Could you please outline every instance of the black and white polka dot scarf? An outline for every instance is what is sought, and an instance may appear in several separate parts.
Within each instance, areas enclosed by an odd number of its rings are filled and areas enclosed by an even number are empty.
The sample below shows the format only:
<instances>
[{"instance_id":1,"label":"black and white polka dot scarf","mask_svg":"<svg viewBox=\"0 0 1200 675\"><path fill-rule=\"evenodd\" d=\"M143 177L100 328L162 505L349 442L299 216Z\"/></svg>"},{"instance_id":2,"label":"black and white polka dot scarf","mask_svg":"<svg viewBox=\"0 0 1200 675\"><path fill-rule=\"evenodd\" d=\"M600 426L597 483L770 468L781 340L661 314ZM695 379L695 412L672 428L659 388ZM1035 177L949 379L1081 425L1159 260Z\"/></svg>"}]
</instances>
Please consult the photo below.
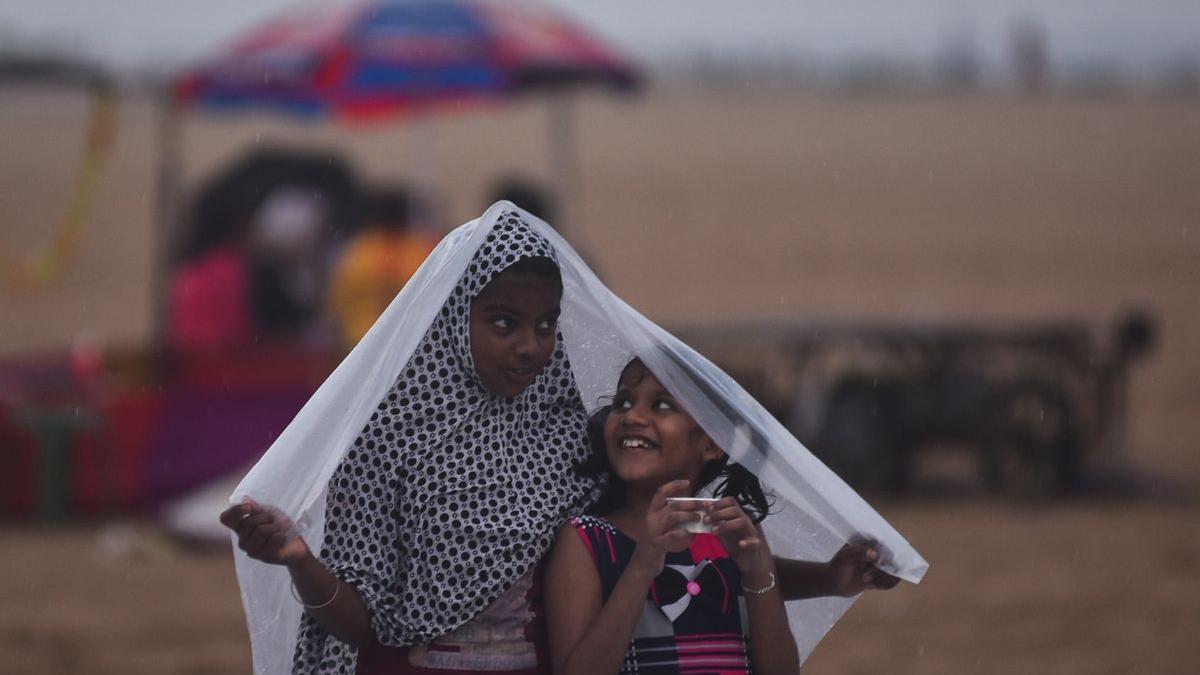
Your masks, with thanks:
<instances>
[{"instance_id":1,"label":"black and white polka dot scarf","mask_svg":"<svg viewBox=\"0 0 1200 675\"><path fill-rule=\"evenodd\" d=\"M586 455L586 415L560 336L549 364L526 391L514 399L489 393L475 373L469 342L469 313L471 300L501 271L524 257L543 256L558 260L553 247L512 212L501 215L395 382L340 463L328 485L325 533L319 557L337 577L357 588L371 611L373 629L382 644L394 646L421 644L451 631L476 616L533 567L549 548L557 525L589 503L593 486L573 473L572 466ZM355 670L355 649L330 636L306 614L301 621L293 672L352 674Z\"/></svg>"}]
</instances>

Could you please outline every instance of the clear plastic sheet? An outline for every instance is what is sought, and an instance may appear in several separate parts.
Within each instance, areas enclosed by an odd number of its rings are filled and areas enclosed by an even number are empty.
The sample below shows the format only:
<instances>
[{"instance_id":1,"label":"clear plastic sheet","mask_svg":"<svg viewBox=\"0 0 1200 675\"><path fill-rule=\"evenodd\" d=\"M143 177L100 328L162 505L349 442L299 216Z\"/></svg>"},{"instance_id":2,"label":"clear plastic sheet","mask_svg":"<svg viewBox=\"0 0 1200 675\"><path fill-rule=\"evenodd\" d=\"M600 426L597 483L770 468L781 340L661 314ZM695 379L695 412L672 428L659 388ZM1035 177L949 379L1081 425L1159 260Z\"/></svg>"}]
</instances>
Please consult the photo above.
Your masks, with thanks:
<instances>
[{"instance_id":1,"label":"clear plastic sheet","mask_svg":"<svg viewBox=\"0 0 1200 675\"><path fill-rule=\"evenodd\" d=\"M613 393L620 369L634 356L640 357L705 430L735 460L755 472L775 499L775 508L763 524L774 553L785 557L825 561L850 539L862 536L878 541L886 553L880 568L911 583L920 581L928 565L898 532L820 461L724 372L626 304L604 286L560 235L543 222L507 202L497 202L480 218L457 228L441 242L368 333L323 384L235 490L230 502L237 503L247 496L292 518L295 533L312 544L323 540L326 485L332 473L382 397L386 394L473 256L502 213L516 211L557 249L564 285L560 328L584 405L594 411ZM236 567L251 637L255 673L277 675L290 672L301 608L290 593L287 569L253 561L235 547ZM822 598L789 603L789 613L802 660L855 599Z\"/></svg>"}]
</instances>

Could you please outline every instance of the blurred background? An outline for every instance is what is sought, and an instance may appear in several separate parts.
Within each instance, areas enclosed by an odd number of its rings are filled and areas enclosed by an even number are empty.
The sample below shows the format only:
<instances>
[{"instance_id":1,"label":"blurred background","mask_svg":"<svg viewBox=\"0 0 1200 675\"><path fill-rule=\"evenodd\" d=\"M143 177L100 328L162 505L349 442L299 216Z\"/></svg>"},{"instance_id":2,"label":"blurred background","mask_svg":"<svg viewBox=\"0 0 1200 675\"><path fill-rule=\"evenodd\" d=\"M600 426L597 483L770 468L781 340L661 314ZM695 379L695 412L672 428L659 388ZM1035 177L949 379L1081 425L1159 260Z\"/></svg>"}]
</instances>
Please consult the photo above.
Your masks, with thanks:
<instances>
[{"instance_id":1,"label":"blurred background","mask_svg":"<svg viewBox=\"0 0 1200 675\"><path fill-rule=\"evenodd\" d=\"M618 1L293 3L0 0L0 654L0 673L238 673L250 670L249 647L227 544L214 519L232 486L370 324L444 232L507 197L558 226L616 293L728 369L826 462L862 492L932 563L924 583L862 598L805 664L810 673L1199 673L1200 591L1197 485L1200 480L1200 303L1200 4L1178 0L1063 2L918 0L817 2Z\"/></svg>"}]
</instances>

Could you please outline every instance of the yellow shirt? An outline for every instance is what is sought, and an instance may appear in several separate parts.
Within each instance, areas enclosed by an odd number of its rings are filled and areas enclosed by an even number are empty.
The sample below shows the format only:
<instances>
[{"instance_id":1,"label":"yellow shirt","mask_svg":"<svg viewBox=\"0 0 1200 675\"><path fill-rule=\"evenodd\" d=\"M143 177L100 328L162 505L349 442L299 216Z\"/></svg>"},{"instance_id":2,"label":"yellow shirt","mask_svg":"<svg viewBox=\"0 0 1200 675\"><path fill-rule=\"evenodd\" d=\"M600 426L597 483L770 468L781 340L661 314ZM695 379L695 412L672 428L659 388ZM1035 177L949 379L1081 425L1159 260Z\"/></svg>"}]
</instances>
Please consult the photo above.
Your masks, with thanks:
<instances>
[{"instance_id":1,"label":"yellow shirt","mask_svg":"<svg viewBox=\"0 0 1200 675\"><path fill-rule=\"evenodd\" d=\"M349 243L340 256L333 272L329 298L329 308L337 322L344 345L349 349L362 338L433 249L435 244L424 236L379 230L370 230L362 233Z\"/></svg>"}]
</instances>

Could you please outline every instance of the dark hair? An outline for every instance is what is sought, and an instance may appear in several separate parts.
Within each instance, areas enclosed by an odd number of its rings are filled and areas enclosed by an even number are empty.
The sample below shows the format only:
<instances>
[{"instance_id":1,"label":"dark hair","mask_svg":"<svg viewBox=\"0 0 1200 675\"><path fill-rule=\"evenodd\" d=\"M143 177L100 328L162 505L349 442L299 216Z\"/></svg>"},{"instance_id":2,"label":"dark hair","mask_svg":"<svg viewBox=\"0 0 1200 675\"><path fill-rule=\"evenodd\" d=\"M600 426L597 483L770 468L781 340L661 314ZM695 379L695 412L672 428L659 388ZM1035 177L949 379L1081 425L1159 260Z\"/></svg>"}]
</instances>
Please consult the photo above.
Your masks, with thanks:
<instances>
[{"instance_id":1,"label":"dark hair","mask_svg":"<svg viewBox=\"0 0 1200 675\"><path fill-rule=\"evenodd\" d=\"M712 493L717 497L733 497L755 523L760 523L768 516L771 505L756 475L737 463L730 461L727 454L723 453L719 458L706 462L702 469L694 487L693 493L720 479ZM589 458L575 465L575 472L582 476L599 480L601 484L601 495L591 509L592 514L604 516L611 513L624 504L627 492L625 484L612 470L608 459L604 433L605 422L612 409L612 405L604 405L589 418L587 430L590 452ZM634 358L622 370L617 383L623 382L640 370L639 380L650 372L640 359Z\"/></svg>"},{"instance_id":2,"label":"dark hair","mask_svg":"<svg viewBox=\"0 0 1200 675\"><path fill-rule=\"evenodd\" d=\"M536 276L540 279L561 288L562 284L561 272L556 262L551 258L544 256L534 256L519 259L511 265L499 272L493 280L501 275L510 273Z\"/></svg>"}]
</instances>

